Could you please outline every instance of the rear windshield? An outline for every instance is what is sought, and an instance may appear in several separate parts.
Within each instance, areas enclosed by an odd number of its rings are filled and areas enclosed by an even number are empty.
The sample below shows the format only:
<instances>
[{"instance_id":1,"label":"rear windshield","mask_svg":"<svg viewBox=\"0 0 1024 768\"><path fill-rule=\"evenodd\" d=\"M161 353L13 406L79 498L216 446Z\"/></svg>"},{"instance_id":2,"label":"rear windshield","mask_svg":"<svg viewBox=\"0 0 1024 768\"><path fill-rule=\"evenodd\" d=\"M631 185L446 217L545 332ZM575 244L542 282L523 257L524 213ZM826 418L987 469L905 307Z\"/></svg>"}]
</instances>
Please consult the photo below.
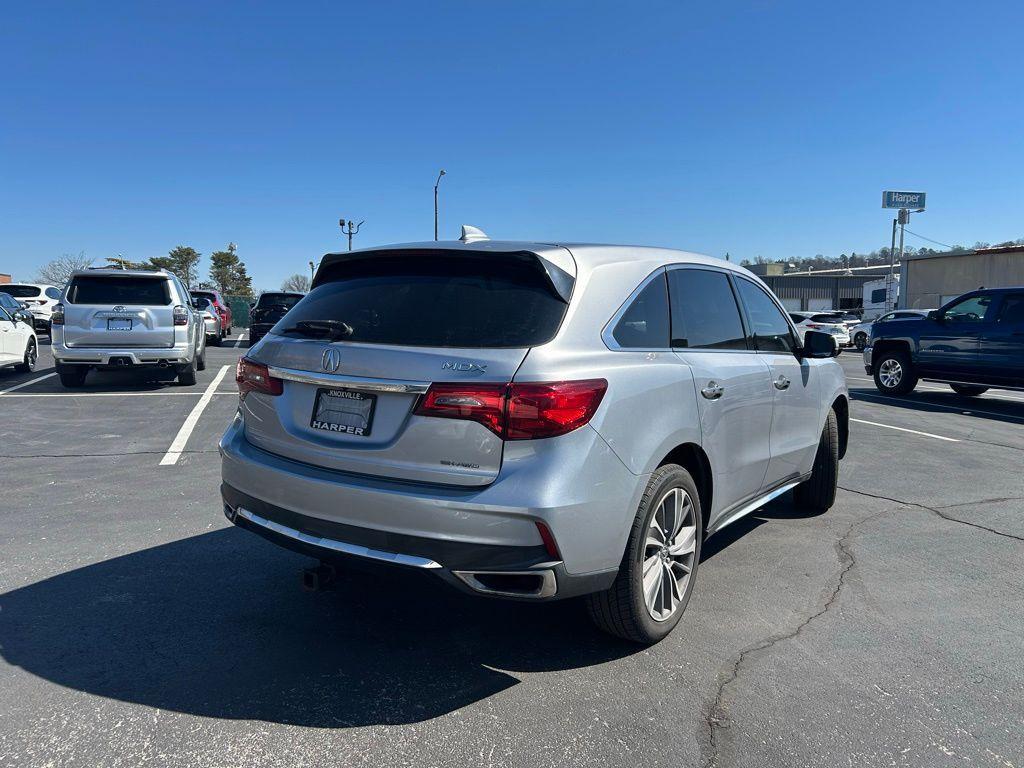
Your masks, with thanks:
<instances>
[{"instance_id":1,"label":"rear windshield","mask_svg":"<svg viewBox=\"0 0 1024 768\"><path fill-rule=\"evenodd\" d=\"M216 299L216 295L212 292L197 290L192 290L191 293L193 297L201 297L209 299L213 303Z\"/></svg>"},{"instance_id":2,"label":"rear windshield","mask_svg":"<svg viewBox=\"0 0 1024 768\"><path fill-rule=\"evenodd\" d=\"M75 304L128 305L166 305L170 303L170 293L167 278L159 278L81 275L74 278L68 290L67 298L69 302Z\"/></svg>"},{"instance_id":3,"label":"rear windshield","mask_svg":"<svg viewBox=\"0 0 1024 768\"><path fill-rule=\"evenodd\" d=\"M442 347L490 348L535 346L549 341L557 332L567 305L554 291L537 258L493 254L448 256L429 254L413 256L394 256L335 264L316 287L272 330L279 334L305 321L333 320L345 323L353 329L346 341L379 344Z\"/></svg>"},{"instance_id":4,"label":"rear windshield","mask_svg":"<svg viewBox=\"0 0 1024 768\"><path fill-rule=\"evenodd\" d=\"M296 305L303 297L302 295L283 293L263 293L259 298L256 306L263 308L271 306L282 306L290 308Z\"/></svg>"},{"instance_id":5,"label":"rear windshield","mask_svg":"<svg viewBox=\"0 0 1024 768\"><path fill-rule=\"evenodd\" d=\"M838 315L826 314L818 314L812 316L811 319L813 322L834 324L842 324L842 317Z\"/></svg>"},{"instance_id":6,"label":"rear windshield","mask_svg":"<svg viewBox=\"0 0 1024 768\"><path fill-rule=\"evenodd\" d=\"M18 285L4 285L0 287L0 291L17 298L28 298L40 296L41 291L38 287Z\"/></svg>"}]
</instances>

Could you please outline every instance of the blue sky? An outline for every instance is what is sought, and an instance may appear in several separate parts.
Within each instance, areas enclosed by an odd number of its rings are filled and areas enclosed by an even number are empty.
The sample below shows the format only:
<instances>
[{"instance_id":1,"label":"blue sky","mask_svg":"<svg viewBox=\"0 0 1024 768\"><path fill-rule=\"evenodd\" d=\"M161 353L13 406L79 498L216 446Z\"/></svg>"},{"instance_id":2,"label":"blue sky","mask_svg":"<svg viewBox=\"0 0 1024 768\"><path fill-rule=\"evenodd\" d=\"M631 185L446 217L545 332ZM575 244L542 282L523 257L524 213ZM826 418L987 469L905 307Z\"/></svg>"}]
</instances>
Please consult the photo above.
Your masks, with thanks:
<instances>
[{"instance_id":1,"label":"blue sky","mask_svg":"<svg viewBox=\"0 0 1024 768\"><path fill-rule=\"evenodd\" d=\"M357 246L432 238L432 187L438 168L448 169L442 184L442 239L456 237L459 223L476 224L494 237L656 244L742 258L785 258L870 250L887 243L890 217L879 208L882 188L927 190L930 208L910 228L946 244L1024 238L1024 76L1014 44L1024 20L1021 3L611 3L551 2L190 4L186 3L67 4L3 3L0 39L0 270L27 279L45 261L66 252L146 258L184 243L207 253L235 241L259 288L272 288L322 253L342 247L337 218L366 219Z\"/></svg>"}]
</instances>

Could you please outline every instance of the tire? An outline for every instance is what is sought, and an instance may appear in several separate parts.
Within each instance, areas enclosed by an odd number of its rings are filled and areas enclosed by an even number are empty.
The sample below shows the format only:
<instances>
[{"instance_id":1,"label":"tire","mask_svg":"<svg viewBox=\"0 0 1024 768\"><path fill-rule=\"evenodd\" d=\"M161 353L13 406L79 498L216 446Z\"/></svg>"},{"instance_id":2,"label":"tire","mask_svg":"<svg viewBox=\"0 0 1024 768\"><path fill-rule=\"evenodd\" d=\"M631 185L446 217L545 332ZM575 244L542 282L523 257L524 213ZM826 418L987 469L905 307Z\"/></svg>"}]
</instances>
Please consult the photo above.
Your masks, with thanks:
<instances>
[{"instance_id":1,"label":"tire","mask_svg":"<svg viewBox=\"0 0 1024 768\"><path fill-rule=\"evenodd\" d=\"M951 384L951 388L957 395L971 397L980 395L987 391L990 387L977 385Z\"/></svg>"},{"instance_id":2,"label":"tire","mask_svg":"<svg viewBox=\"0 0 1024 768\"><path fill-rule=\"evenodd\" d=\"M177 378L179 385L190 386L194 386L197 381L196 373L197 369L198 355L196 355L191 363L187 364L179 369Z\"/></svg>"},{"instance_id":3,"label":"tire","mask_svg":"<svg viewBox=\"0 0 1024 768\"><path fill-rule=\"evenodd\" d=\"M867 341L867 337L866 333L862 332L858 332L855 336L854 341L855 348L859 351L863 351L866 346Z\"/></svg>"},{"instance_id":4,"label":"tire","mask_svg":"<svg viewBox=\"0 0 1024 768\"><path fill-rule=\"evenodd\" d=\"M20 373L29 373L35 370L38 355L38 351L36 339L30 337L24 354L22 363L15 366L15 370Z\"/></svg>"},{"instance_id":5,"label":"tire","mask_svg":"<svg viewBox=\"0 0 1024 768\"><path fill-rule=\"evenodd\" d=\"M221 331L214 337L210 343L214 346L220 347L222 345L223 337L223 332Z\"/></svg>"},{"instance_id":6,"label":"tire","mask_svg":"<svg viewBox=\"0 0 1024 768\"><path fill-rule=\"evenodd\" d=\"M899 350L890 350L876 356L872 363L874 381L877 389L886 394L902 395L911 392L915 387L918 381L918 377L907 352Z\"/></svg>"},{"instance_id":7,"label":"tire","mask_svg":"<svg viewBox=\"0 0 1024 768\"><path fill-rule=\"evenodd\" d=\"M57 366L57 371L61 384L66 388L79 388L83 386L89 369L85 366Z\"/></svg>"},{"instance_id":8,"label":"tire","mask_svg":"<svg viewBox=\"0 0 1024 768\"><path fill-rule=\"evenodd\" d=\"M195 358L196 362L196 370L201 371L206 370L206 361L205 357L206 347L205 342L202 349L203 350L198 351Z\"/></svg>"},{"instance_id":9,"label":"tire","mask_svg":"<svg viewBox=\"0 0 1024 768\"><path fill-rule=\"evenodd\" d=\"M678 465L670 464L661 467L651 476L637 510L617 576L608 590L587 596L587 608L593 622L603 631L630 641L648 645L660 641L678 624L692 593L698 567L703 536L703 524L700 500L695 483L688 471ZM656 537L649 534L654 523L658 538L665 540L661 525L668 525L673 502L683 511L681 525L676 526L675 540L680 548L675 557L668 557L668 549L657 549ZM660 582L664 588L651 590L654 597L649 606L644 587L644 563L651 568L650 586ZM668 572L677 574L677 578L666 582Z\"/></svg>"},{"instance_id":10,"label":"tire","mask_svg":"<svg viewBox=\"0 0 1024 768\"><path fill-rule=\"evenodd\" d=\"M819 513L829 510L834 505L838 482L839 456L839 439L838 420L834 410L830 409L819 442L815 458L811 477L796 487L793 497L797 507Z\"/></svg>"}]
</instances>

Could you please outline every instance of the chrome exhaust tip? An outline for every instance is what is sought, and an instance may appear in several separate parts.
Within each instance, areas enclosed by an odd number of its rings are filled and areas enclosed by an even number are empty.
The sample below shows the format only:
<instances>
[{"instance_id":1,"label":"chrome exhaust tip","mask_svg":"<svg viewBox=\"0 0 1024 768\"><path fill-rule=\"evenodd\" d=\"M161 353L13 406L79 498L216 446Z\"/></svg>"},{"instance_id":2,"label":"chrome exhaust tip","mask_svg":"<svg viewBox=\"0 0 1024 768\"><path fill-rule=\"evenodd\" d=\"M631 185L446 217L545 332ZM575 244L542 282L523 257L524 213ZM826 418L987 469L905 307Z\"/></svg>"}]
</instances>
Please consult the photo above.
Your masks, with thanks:
<instances>
[{"instance_id":1,"label":"chrome exhaust tip","mask_svg":"<svg viewBox=\"0 0 1024 768\"><path fill-rule=\"evenodd\" d=\"M557 581L554 570L549 569L538 569L521 571L453 571L454 575L476 592L490 595L531 599L542 599L554 596L557 591Z\"/></svg>"}]
</instances>

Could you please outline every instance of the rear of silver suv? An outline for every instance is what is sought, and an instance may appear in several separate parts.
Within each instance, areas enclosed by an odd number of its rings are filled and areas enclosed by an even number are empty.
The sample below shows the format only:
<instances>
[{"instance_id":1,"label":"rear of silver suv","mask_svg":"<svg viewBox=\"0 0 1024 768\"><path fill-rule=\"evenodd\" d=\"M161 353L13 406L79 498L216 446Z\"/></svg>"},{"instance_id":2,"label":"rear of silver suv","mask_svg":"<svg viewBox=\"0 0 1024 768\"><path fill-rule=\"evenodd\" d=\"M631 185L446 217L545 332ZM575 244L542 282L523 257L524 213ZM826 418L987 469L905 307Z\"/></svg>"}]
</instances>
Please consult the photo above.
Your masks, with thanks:
<instances>
[{"instance_id":1,"label":"rear of silver suv","mask_svg":"<svg viewBox=\"0 0 1024 768\"><path fill-rule=\"evenodd\" d=\"M195 310L187 289L176 276L165 271L85 270L73 274L51 318L52 332L52 350L60 380L65 387L81 387L89 370L121 370L141 368L167 371L176 375L180 383L190 385L196 384L196 371L205 368L205 333L201 318Z\"/></svg>"},{"instance_id":2,"label":"rear of silver suv","mask_svg":"<svg viewBox=\"0 0 1024 768\"><path fill-rule=\"evenodd\" d=\"M830 359L836 347L824 334L808 334L821 347L800 359L794 330L775 300L744 271L778 322L772 342L784 352L775 368L755 349L747 349L730 275L739 269L706 257L656 249L469 241L384 248L325 256L309 293L238 363L239 410L221 441L224 513L233 523L325 562L368 562L417 569L478 594L537 601L589 594L593 618L612 632L645 642L658 640L674 626L688 598L704 532L727 524L771 497L812 479L817 455L825 451L817 504L830 506L838 448L838 429L828 406L845 392L841 371ZM668 347L667 263L698 262L728 293L743 352L710 349L688 361ZM775 399L790 404L779 420L779 458L769 470L768 442ZM736 457L713 467L702 446L704 429L721 445L711 454ZM632 566L636 552L644 572L645 600ZM673 576L646 587L654 571ZM693 344L708 335L691 328Z\"/></svg>"}]
</instances>

